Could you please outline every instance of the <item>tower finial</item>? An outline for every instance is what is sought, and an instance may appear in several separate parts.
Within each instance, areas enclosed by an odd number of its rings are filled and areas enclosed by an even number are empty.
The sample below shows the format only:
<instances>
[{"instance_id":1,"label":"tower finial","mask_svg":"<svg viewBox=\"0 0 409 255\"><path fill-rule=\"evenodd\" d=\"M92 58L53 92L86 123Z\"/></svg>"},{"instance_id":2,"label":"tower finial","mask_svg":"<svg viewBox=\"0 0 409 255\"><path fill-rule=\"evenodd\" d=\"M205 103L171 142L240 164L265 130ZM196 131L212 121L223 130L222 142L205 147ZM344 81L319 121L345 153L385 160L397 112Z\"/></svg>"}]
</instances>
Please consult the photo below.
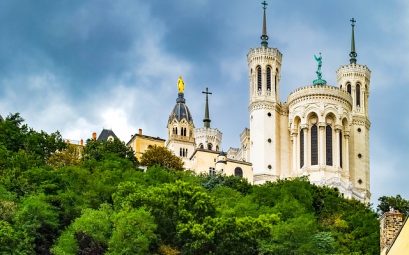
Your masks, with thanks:
<instances>
[{"instance_id":1,"label":"tower finial","mask_svg":"<svg viewBox=\"0 0 409 255\"><path fill-rule=\"evenodd\" d=\"M356 21L353 17L350 21L351 21L352 30L351 45L351 51L349 55L350 57L350 63L352 64L356 64L357 61L356 56L357 58L357 54L355 50L355 46L354 29Z\"/></svg>"},{"instance_id":2,"label":"tower finial","mask_svg":"<svg viewBox=\"0 0 409 255\"><path fill-rule=\"evenodd\" d=\"M268 5L266 1L264 1L262 2L263 8L263 23L261 39L262 40L261 44L263 47L267 47L268 45L267 24L266 26L266 11L267 5Z\"/></svg>"},{"instance_id":3,"label":"tower finial","mask_svg":"<svg viewBox=\"0 0 409 255\"><path fill-rule=\"evenodd\" d=\"M203 94L206 94L205 112L205 115L203 120L204 124L205 129L206 128L210 128L210 123L211 121L209 116L209 112L208 97L209 94L213 94L210 92L209 92L207 87L206 86L206 91L202 91Z\"/></svg>"}]
</instances>

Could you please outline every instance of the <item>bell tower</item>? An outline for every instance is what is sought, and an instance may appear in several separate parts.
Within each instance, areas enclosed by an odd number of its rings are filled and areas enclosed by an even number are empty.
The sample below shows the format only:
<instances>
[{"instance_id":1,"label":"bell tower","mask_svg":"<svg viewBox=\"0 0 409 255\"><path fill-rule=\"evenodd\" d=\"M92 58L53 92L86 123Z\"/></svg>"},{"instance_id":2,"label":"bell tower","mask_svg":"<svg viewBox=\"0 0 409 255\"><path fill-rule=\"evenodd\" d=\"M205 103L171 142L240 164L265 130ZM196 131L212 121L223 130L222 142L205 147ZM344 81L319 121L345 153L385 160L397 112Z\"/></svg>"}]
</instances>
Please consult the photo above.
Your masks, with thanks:
<instances>
[{"instance_id":1,"label":"bell tower","mask_svg":"<svg viewBox=\"0 0 409 255\"><path fill-rule=\"evenodd\" d=\"M355 25L356 21L353 17L350 21L352 30L351 39L350 63L342 66L337 70L337 82L342 90L346 91L352 96L352 102L351 123L349 123L350 130L344 132L344 140L350 143L345 145L349 148L349 177L353 188L353 192L365 202L369 202L370 196L370 176L369 153L369 136L370 122L368 112L368 100L369 96L371 72L367 66L357 63L357 55L355 44Z\"/></svg>"},{"instance_id":2,"label":"bell tower","mask_svg":"<svg viewBox=\"0 0 409 255\"><path fill-rule=\"evenodd\" d=\"M255 184L276 180L280 176L278 163L279 134L278 130L280 114L278 112L277 108L279 104L279 86L281 66L282 55L278 49L268 47L268 41L266 15L267 4L265 0L263 3L263 13L261 43L260 47L250 49L247 55L248 66L249 70L249 92L250 96L249 101L250 129L250 161L253 165L254 181Z\"/></svg>"}]
</instances>

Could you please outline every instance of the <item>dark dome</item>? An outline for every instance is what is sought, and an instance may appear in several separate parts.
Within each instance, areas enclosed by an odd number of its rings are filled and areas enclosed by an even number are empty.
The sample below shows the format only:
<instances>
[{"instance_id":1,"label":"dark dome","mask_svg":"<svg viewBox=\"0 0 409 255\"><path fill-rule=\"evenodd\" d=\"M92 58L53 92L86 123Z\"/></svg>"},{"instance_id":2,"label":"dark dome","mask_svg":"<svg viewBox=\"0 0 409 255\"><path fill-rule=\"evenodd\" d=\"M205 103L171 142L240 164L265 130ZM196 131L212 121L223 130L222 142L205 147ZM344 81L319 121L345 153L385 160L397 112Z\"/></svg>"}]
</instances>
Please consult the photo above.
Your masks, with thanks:
<instances>
[{"instance_id":1,"label":"dark dome","mask_svg":"<svg viewBox=\"0 0 409 255\"><path fill-rule=\"evenodd\" d=\"M181 119L185 119L189 122L193 121L193 119L188 107L187 106L185 103L184 94L179 92L175 107L174 108L169 117L169 122L170 122L175 118L179 121L183 120Z\"/></svg>"}]
</instances>

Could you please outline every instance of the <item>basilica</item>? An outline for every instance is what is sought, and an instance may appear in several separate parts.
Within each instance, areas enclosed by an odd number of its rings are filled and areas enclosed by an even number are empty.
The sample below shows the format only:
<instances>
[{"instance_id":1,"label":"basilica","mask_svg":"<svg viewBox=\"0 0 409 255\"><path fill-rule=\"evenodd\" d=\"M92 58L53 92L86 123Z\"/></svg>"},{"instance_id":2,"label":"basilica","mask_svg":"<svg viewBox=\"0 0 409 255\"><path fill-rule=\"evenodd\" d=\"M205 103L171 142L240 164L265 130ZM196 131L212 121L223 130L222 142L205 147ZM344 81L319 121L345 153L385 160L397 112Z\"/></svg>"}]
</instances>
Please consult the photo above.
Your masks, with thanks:
<instances>
[{"instance_id":1,"label":"basilica","mask_svg":"<svg viewBox=\"0 0 409 255\"><path fill-rule=\"evenodd\" d=\"M279 97L280 89L281 65L283 56L279 49L268 46L266 19L266 9L264 5L262 27L261 46L250 49L247 55L249 86L249 128L245 128L240 135L240 148L230 148L225 152L221 151L222 132L216 128L212 128L209 113L208 90L203 91L206 97L203 126L196 128L184 94L184 83L181 76L178 81L178 93L175 106L171 112L167 123L168 137L164 145L176 155L182 158L186 169L190 169L198 173L237 175L246 178L250 183L259 184L280 179L307 176L312 183L336 188L344 197L356 199L367 203L370 199L369 133L370 125L368 114L368 102L371 72L366 65L358 64L354 37L355 19L350 20L352 25L351 48L349 55L349 62L340 66L336 72L337 84L329 85L322 79L321 68L321 55L315 57L318 63L317 78L312 85L302 86L288 95L286 102L281 102ZM133 146L132 138L128 145ZM157 142L164 142L150 137Z\"/></svg>"}]
</instances>

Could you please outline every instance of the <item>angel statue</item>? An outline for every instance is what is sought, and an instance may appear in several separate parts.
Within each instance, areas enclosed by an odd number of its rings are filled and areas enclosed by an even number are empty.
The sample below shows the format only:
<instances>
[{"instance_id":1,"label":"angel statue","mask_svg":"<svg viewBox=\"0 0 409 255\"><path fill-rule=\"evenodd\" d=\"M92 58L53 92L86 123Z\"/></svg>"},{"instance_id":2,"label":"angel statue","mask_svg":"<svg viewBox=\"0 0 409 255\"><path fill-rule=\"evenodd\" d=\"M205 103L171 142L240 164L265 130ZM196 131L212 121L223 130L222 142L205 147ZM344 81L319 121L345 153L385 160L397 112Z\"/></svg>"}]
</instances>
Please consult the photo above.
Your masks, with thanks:
<instances>
[{"instance_id":1,"label":"angel statue","mask_svg":"<svg viewBox=\"0 0 409 255\"><path fill-rule=\"evenodd\" d=\"M318 66L316 73L318 78L318 80L322 79L322 74L321 70L322 64L322 58L321 53L320 51L318 58L314 53L314 57L317 62Z\"/></svg>"},{"instance_id":2,"label":"angel statue","mask_svg":"<svg viewBox=\"0 0 409 255\"><path fill-rule=\"evenodd\" d=\"M326 81L322 79L322 74L321 70L322 64L322 56L320 51L318 58L314 53L314 57L317 62L318 67L317 68L316 75L317 73L317 79L313 81L313 84L316 85L325 85L326 83Z\"/></svg>"}]
</instances>

